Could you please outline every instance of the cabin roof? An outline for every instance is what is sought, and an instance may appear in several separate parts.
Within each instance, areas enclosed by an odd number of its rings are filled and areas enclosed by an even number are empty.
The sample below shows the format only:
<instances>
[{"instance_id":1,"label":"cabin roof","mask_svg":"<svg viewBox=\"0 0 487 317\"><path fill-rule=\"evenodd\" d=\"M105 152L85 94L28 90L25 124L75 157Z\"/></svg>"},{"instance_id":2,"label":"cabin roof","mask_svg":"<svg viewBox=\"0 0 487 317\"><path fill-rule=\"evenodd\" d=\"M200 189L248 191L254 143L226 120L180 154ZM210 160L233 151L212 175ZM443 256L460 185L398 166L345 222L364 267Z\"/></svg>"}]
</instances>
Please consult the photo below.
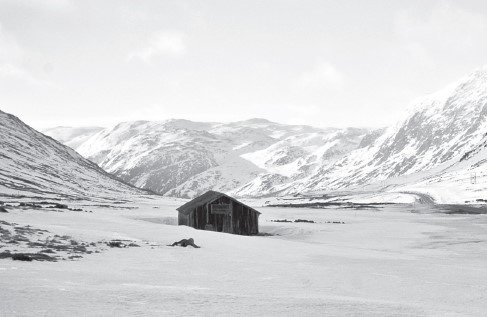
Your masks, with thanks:
<instances>
[{"instance_id":1,"label":"cabin roof","mask_svg":"<svg viewBox=\"0 0 487 317\"><path fill-rule=\"evenodd\" d=\"M210 190L203 194L195 198L181 206L176 209L184 214L188 214L194 209L201 206L214 201L221 197L226 197L233 201L246 207L251 210L260 214L260 212L249 206L242 203L242 202L238 201L234 198L222 193L215 191Z\"/></svg>"}]
</instances>

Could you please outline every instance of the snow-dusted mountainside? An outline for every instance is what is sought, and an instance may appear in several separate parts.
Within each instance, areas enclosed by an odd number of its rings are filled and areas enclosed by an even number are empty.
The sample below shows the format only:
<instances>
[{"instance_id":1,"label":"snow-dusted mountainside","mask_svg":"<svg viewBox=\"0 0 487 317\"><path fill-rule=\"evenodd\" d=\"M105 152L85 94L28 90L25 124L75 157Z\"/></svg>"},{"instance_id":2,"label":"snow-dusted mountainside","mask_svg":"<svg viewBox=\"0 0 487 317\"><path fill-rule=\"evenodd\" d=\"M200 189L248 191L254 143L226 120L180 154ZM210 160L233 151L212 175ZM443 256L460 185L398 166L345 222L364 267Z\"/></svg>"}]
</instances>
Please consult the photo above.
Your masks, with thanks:
<instances>
[{"instance_id":1,"label":"snow-dusted mountainside","mask_svg":"<svg viewBox=\"0 0 487 317\"><path fill-rule=\"evenodd\" d=\"M72 149L33 129L28 126L15 116L0 111L0 195L6 196L15 195L34 197L63 197L73 199L85 198L94 199L114 199L121 200L132 194L146 194L146 192L123 183L107 173L95 164L84 158Z\"/></svg>"},{"instance_id":2,"label":"snow-dusted mountainside","mask_svg":"<svg viewBox=\"0 0 487 317\"><path fill-rule=\"evenodd\" d=\"M425 172L416 173L408 177L410 179L398 179L391 182L393 191L424 193L432 197L436 202L443 203L487 203L487 133L478 145L464 154Z\"/></svg>"},{"instance_id":3,"label":"snow-dusted mountainside","mask_svg":"<svg viewBox=\"0 0 487 317\"><path fill-rule=\"evenodd\" d=\"M224 191L237 196L252 197L333 191L345 189L356 190L378 184L405 191L419 190L426 192L426 187L437 186L436 195L440 201L439 191L461 183L465 190L481 191L479 184L470 185L465 175L471 173L483 175L479 169L487 163L487 154L485 149L487 129L487 66L476 71L441 91L421 99L414 104L408 115L394 126L372 131L364 129L319 129L307 126L294 126L278 124L262 119L255 119L230 123L201 123L184 120L172 120L161 122L138 121L122 123L114 127L97 132L74 149L105 169L132 184L172 196L191 197L209 189Z\"/></svg>"},{"instance_id":4,"label":"snow-dusted mountainside","mask_svg":"<svg viewBox=\"0 0 487 317\"><path fill-rule=\"evenodd\" d=\"M72 148L75 148L85 141L94 134L102 130L102 127L56 127L47 129L40 131L44 134L47 135Z\"/></svg>"},{"instance_id":5,"label":"snow-dusted mountainside","mask_svg":"<svg viewBox=\"0 0 487 317\"><path fill-rule=\"evenodd\" d=\"M305 126L277 124L261 118L230 123L202 123L185 120L171 120L160 122L143 121L125 122L98 132L93 135L75 149L82 155L98 164L107 171L138 187L142 187L171 196L191 197L210 189L228 192L258 180L266 180L269 187L294 181L309 175L324 163L333 161L358 147L363 137L369 131L365 129L321 129ZM66 145L71 141L65 140Z\"/></svg>"},{"instance_id":6,"label":"snow-dusted mountainside","mask_svg":"<svg viewBox=\"0 0 487 317\"><path fill-rule=\"evenodd\" d=\"M204 172L211 168L218 166L217 158L224 150L226 145L224 141L205 131L206 124L197 125L189 121L179 120L161 123L157 122L138 121L122 123L112 128L106 129L96 134L76 149L86 157L97 163L106 170L139 187L143 187L159 192L164 193L182 184L194 176Z\"/></svg>"},{"instance_id":7,"label":"snow-dusted mountainside","mask_svg":"<svg viewBox=\"0 0 487 317\"><path fill-rule=\"evenodd\" d=\"M315 175L325 165L332 165L339 160L352 151L360 147L365 136L369 136L364 129L347 128L342 130L332 131L325 133L308 133L296 136L290 136L262 150L241 155L267 171L259 175L248 183L232 191L235 195L242 196L258 196L285 193L293 193L286 190L294 184Z\"/></svg>"},{"instance_id":8,"label":"snow-dusted mountainside","mask_svg":"<svg viewBox=\"0 0 487 317\"><path fill-rule=\"evenodd\" d=\"M385 130L385 132L367 145L351 152L338 161L323 165L312 175L283 188L287 193L309 191L324 191L361 186L382 180L400 178L402 182L411 184L428 180L431 183L446 181L440 176L448 172L459 171L467 166L459 160L470 161L481 154L482 143L487 131L487 68L483 67L443 90L419 101L408 116L396 125ZM244 194L254 194L251 192L240 192Z\"/></svg>"}]
</instances>

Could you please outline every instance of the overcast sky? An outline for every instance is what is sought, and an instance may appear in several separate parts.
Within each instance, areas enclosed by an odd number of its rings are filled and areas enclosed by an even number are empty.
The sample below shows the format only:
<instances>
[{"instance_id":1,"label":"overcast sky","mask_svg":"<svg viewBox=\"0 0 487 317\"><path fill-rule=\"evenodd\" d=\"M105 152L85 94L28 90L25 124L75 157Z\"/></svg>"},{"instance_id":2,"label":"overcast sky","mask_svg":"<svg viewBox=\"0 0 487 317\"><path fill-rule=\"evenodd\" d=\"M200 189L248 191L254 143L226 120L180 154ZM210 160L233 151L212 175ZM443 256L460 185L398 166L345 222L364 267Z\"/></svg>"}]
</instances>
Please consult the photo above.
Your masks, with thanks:
<instances>
[{"instance_id":1,"label":"overcast sky","mask_svg":"<svg viewBox=\"0 0 487 317\"><path fill-rule=\"evenodd\" d=\"M487 1L362 0L350 1L263 0L255 1L156 0L152 1L52 0L0 0L0 109L14 114L36 128L59 126L106 126L122 121L143 119L156 120L179 118L203 121L232 121L262 116L273 121L321 126L382 126L394 123L413 99L436 90L487 63Z\"/></svg>"}]
</instances>

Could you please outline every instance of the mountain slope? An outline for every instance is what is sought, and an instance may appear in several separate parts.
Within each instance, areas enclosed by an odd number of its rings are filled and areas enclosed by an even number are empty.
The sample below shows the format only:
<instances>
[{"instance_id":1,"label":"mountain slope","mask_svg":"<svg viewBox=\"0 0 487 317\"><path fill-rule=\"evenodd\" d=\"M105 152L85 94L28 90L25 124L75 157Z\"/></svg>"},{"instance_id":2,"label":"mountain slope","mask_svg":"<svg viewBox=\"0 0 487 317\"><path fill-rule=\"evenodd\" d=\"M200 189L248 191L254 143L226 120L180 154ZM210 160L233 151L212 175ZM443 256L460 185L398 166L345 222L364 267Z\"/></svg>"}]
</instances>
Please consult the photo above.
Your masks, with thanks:
<instances>
[{"instance_id":1,"label":"mountain slope","mask_svg":"<svg viewBox=\"0 0 487 317\"><path fill-rule=\"evenodd\" d=\"M388 188L404 188L425 190L426 184L443 188L459 182L466 173L480 173L479 167L485 165L487 153L485 149L487 128L487 67L483 67L440 91L419 100L405 117L395 125L387 128L371 131L364 129L319 129L307 126L294 126L275 123L262 119L254 119L230 123L202 123L185 120L170 120L162 122L139 121L122 123L114 127L96 132L74 147L78 152L129 183L171 196L192 197L209 189L230 192L235 195L251 197L332 191L339 189L360 189L371 184L387 183ZM66 144L77 138L65 139ZM481 192L480 187L476 186L475 192Z\"/></svg>"},{"instance_id":2,"label":"mountain slope","mask_svg":"<svg viewBox=\"0 0 487 317\"><path fill-rule=\"evenodd\" d=\"M413 174L414 178L410 178L409 180L395 181L394 191L413 192L425 193L431 197L437 202L442 203L470 203L487 202L487 135L485 135L479 144L463 155L438 166L430 171Z\"/></svg>"},{"instance_id":3,"label":"mountain slope","mask_svg":"<svg viewBox=\"0 0 487 317\"><path fill-rule=\"evenodd\" d=\"M320 129L307 126L284 125L261 119L252 119L243 121L228 123L202 123L185 120L169 120L161 122L141 121L125 122L98 132L90 137L75 149L82 155L98 164L107 171L134 185L172 196L185 197L192 197L210 189L228 192L240 187L260 177L272 179L271 186L286 182L290 182L310 174L321 162L335 159L356 148L368 130L362 129Z\"/></svg>"},{"instance_id":4,"label":"mountain slope","mask_svg":"<svg viewBox=\"0 0 487 317\"><path fill-rule=\"evenodd\" d=\"M164 193L188 180L193 176L203 172L217 165L215 154L222 145L222 141L202 129L205 127L187 127L181 122L174 121L162 123L143 121L121 123L112 128L101 131L77 148L80 153L98 164L108 171L135 185Z\"/></svg>"},{"instance_id":5,"label":"mountain slope","mask_svg":"<svg viewBox=\"0 0 487 317\"><path fill-rule=\"evenodd\" d=\"M47 129L40 131L44 134L51 137L56 140L72 148L76 148L90 137L100 131L104 129L100 127L56 127L54 128Z\"/></svg>"},{"instance_id":6,"label":"mountain slope","mask_svg":"<svg viewBox=\"0 0 487 317\"><path fill-rule=\"evenodd\" d=\"M368 135L364 129L349 128L325 133L310 133L296 136L292 136L280 141L265 149L242 155L257 165L266 169L266 173L261 174L250 182L239 188L233 190L232 193L239 196L258 196L287 193L291 193L288 189L295 184L307 179L319 171L322 166L327 165L332 165L352 151L360 147L364 138Z\"/></svg>"},{"instance_id":7,"label":"mountain slope","mask_svg":"<svg viewBox=\"0 0 487 317\"><path fill-rule=\"evenodd\" d=\"M387 128L370 131L363 129L321 129L305 126L293 126L278 124L262 119L254 119L230 123L201 123L184 120L171 120L163 122L142 121L122 123L112 128L99 131L76 148L81 154L97 163L106 170L133 184L172 196L191 197L209 189L221 190L239 196L256 197L260 196L332 191L339 189L359 189L370 184L387 182L392 186L414 185L423 182L440 184L445 178L458 179L458 173L466 173L473 168L459 162L482 156L480 148L487 130L487 68L484 67L442 90L416 102L410 113L395 125Z\"/></svg>"},{"instance_id":8,"label":"mountain slope","mask_svg":"<svg viewBox=\"0 0 487 317\"><path fill-rule=\"evenodd\" d=\"M409 115L395 126L390 127L380 136L368 145L353 151L338 161L321 166L316 173L285 188L287 192L318 191L326 191L351 187L355 187L404 175L415 175L445 164L448 166L457 163L463 155L478 146L487 131L487 68L483 67L443 90L419 101Z\"/></svg>"},{"instance_id":9,"label":"mountain slope","mask_svg":"<svg viewBox=\"0 0 487 317\"><path fill-rule=\"evenodd\" d=\"M72 199L86 198L105 199L123 199L132 194L145 194L145 192L123 183L107 173L95 164L87 160L70 148L61 144L53 139L29 127L16 117L0 111L0 194L5 196L16 195L46 197L60 196Z\"/></svg>"}]
</instances>

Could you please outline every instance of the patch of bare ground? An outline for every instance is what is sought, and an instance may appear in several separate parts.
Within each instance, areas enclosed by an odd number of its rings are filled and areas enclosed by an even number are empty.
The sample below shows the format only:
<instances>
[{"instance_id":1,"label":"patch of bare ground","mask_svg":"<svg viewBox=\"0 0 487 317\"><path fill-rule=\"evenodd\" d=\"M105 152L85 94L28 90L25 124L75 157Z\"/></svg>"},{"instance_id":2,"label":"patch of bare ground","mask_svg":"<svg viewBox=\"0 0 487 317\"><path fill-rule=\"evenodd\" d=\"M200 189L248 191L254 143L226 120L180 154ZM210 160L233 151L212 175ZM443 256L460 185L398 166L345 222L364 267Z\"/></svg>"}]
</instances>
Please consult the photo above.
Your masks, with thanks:
<instances>
[{"instance_id":1,"label":"patch of bare ground","mask_svg":"<svg viewBox=\"0 0 487 317\"><path fill-rule=\"evenodd\" d=\"M368 209L377 210L382 207L390 205L395 205L391 203L354 203L346 201L333 201L331 202L317 202L297 203L275 204L269 204L265 207L278 207L283 208L281 207L296 208L312 208L316 209L327 208L332 208L355 209Z\"/></svg>"},{"instance_id":2,"label":"patch of bare ground","mask_svg":"<svg viewBox=\"0 0 487 317\"><path fill-rule=\"evenodd\" d=\"M55 262L61 260L76 260L93 253L99 253L110 248L122 248L141 247L136 241L119 239L109 240L104 240L93 242L82 241L71 236L53 234L47 230L35 228L29 225L23 226L5 221L0 220L0 259L10 259L20 261L44 261ZM151 244L151 247L158 246ZM149 244L149 242L144 243Z\"/></svg>"},{"instance_id":3,"label":"patch of bare ground","mask_svg":"<svg viewBox=\"0 0 487 317\"><path fill-rule=\"evenodd\" d=\"M79 241L70 236L64 235L54 235L47 230L35 228L29 225L23 226L5 221L0 221L0 259L10 258L14 260L27 261L49 261L54 262L59 260L72 259L76 257L95 252L99 252L97 248L97 243L91 242Z\"/></svg>"},{"instance_id":4,"label":"patch of bare ground","mask_svg":"<svg viewBox=\"0 0 487 317\"><path fill-rule=\"evenodd\" d=\"M317 222L313 220L301 219L290 220L286 219L273 219L275 220L270 220L271 222L284 223L313 223L311 224L318 223L337 224L345 224L345 222L341 221L331 221L321 222Z\"/></svg>"},{"instance_id":5,"label":"patch of bare ground","mask_svg":"<svg viewBox=\"0 0 487 317\"><path fill-rule=\"evenodd\" d=\"M8 210L37 210L50 211L63 212L67 211L84 212L90 213L93 211L80 208L69 207L67 204L57 202L49 201L42 201L28 202L24 201L18 202L14 201L10 201L9 203L0 202L0 208L4 209L4 212L8 212Z\"/></svg>"}]
</instances>

